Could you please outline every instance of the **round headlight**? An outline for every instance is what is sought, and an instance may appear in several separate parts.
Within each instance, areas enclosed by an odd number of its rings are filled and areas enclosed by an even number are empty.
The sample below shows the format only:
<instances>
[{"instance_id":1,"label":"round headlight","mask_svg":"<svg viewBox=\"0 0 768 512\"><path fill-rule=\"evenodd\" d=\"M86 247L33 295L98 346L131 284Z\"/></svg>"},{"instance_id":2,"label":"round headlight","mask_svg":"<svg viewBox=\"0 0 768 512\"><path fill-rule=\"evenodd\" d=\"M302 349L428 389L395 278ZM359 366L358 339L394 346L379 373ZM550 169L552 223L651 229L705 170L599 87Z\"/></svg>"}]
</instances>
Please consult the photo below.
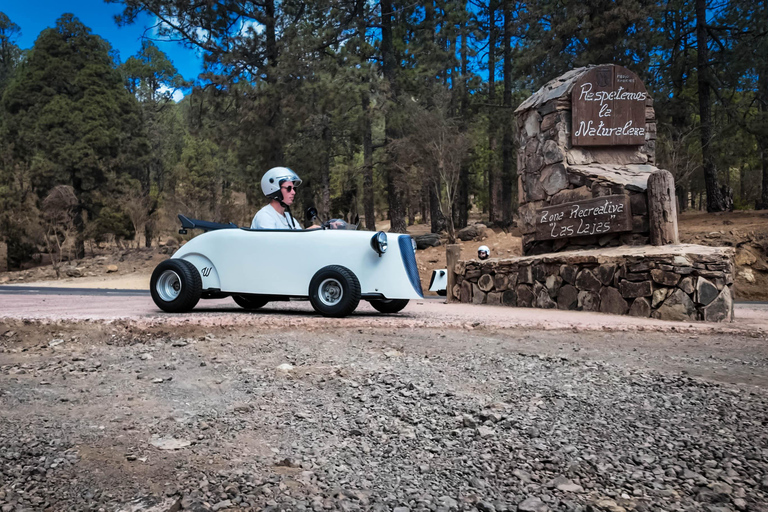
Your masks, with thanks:
<instances>
[{"instance_id":1,"label":"round headlight","mask_svg":"<svg viewBox=\"0 0 768 512\"><path fill-rule=\"evenodd\" d=\"M371 240L371 246L380 256L386 252L388 244L387 239L386 233L380 231L373 236Z\"/></svg>"}]
</instances>

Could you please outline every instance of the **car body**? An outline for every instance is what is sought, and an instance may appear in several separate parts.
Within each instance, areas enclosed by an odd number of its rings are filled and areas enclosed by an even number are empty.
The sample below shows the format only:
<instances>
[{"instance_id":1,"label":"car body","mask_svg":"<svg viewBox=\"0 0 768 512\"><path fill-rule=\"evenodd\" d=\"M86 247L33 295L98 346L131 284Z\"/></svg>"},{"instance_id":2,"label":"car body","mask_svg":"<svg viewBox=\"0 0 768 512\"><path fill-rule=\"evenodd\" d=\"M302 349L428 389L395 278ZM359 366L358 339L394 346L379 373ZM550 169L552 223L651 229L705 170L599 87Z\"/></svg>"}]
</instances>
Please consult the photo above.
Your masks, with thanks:
<instances>
[{"instance_id":1,"label":"car body","mask_svg":"<svg viewBox=\"0 0 768 512\"><path fill-rule=\"evenodd\" d=\"M438 295L445 296L447 292L447 269L438 269L433 271L431 276L430 283L428 290L436 292Z\"/></svg>"},{"instance_id":2,"label":"car body","mask_svg":"<svg viewBox=\"0 0 768 512\"><path fill-rule=\"evenodd\" d=\"M206 232L188 241L168 260L156 268L151 281L151 292L156 304L165 311L178 312L189 310L196 304L197 286L195 273L200 277L199 298L219 298L233 296L238 304L249 309L257 309L267 302L280 300L309 299L317 311L328 316L344 316L354 310L360 300L367 300L380 311L391 312L402 309L409 300L423 297L415 259L413 238L405 234L390 234L351 230L318 229L310 230L255 230L220 224L207 223L180 216L183 228L203 228ZM339 295L352 300L343 307L333 307ZM381 250L382 239L385 247ZM193 296L180 296L189 293Z\"/></svg>"}]
</instances>

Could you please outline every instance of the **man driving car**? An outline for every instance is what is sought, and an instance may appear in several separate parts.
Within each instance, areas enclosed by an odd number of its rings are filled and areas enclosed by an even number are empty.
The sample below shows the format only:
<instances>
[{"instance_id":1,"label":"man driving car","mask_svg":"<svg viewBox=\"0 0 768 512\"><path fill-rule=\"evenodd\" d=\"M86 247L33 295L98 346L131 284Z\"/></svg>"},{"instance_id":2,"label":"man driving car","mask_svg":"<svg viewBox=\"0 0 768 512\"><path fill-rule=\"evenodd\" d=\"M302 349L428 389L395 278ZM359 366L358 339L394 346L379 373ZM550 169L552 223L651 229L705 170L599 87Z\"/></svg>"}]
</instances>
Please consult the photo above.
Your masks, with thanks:
<instances>
[{"instance_id":1,"label":"man driving car","mask_svg":"<svg viewBox=\"0 0 768 512\"><path fill-rule=\"evenodd\" d=\"M270 200L268 204L258 211L252 220L251 229L276 229L299 230L303 229L301 225L291 214L290 207L294 200L298 187L302 181L297 174L287 167L276 167L271 169L262 177L261 184L262 192Z\"/></svg>"},{"instance_id":2,"label":"man driving car","mask_svg":"<svg viewBox=\"0 0 768 512\"><path fill-rule=\"evenodd\" d=\"M276 167L271 169L262 177L261 184L262 192L271 201L256 213L251 224L251 229L302 230L302 225L291 215L290 206L294 201L297 190L302 181L296 173L287 167ZM343 229L343 221L333 219L325 224L326 229ZM311 226L306 229L317 229L323 226Z\"/></svg>"}]
</instances>

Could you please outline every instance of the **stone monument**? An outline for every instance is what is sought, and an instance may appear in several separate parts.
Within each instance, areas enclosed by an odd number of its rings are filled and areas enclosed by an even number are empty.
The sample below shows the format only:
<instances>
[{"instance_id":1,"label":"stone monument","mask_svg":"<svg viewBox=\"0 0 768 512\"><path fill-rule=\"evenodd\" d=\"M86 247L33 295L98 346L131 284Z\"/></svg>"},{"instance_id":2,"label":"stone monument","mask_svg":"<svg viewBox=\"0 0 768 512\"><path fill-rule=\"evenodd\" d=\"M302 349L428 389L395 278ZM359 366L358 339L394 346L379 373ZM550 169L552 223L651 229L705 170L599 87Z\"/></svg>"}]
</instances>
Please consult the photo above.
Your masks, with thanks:
<instances>
[{"instance_id":1,"label":"stone monument","mask_svg":"<svg viewBox=\"0 0 768 512\"><path fill-rule=\"evenodd\" d=\"M614 64L577 68L550 82L515 109L518 134L518 198L524 257L515 259L459 262L455 267L453 294L462 301L526 307L573 309L679 320L732 321L733 249L679 244L673 179L669 172L655 167L656 124L653 103L640 79L630 70Z\"/></svg>"}]
</instances>

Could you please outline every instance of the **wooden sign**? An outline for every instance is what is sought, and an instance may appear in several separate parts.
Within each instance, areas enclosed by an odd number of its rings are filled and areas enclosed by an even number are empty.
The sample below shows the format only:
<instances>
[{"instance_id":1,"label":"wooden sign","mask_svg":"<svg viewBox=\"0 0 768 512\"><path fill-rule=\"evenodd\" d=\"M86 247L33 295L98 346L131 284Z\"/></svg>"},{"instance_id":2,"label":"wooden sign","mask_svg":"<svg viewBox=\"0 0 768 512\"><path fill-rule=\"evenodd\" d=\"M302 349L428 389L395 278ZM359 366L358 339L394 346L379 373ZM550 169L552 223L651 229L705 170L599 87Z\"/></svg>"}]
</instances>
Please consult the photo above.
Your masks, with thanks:
<instances>
[{"instance_id":1,"label":"wooden sign","mask_svg":"<svg viewBox=\"0 0 768 512\"><path fill-rule=\"evenodd\" d=\"M632 231L632 219L628 196L622 194L599 197L587 200L557 205L536 210L535 235L535 240L545 240L595 235L601 235L606 233L628 231Z\"/></svg>"},{"instance_id":2,"label":"wooden sign","mask_svg":"<svg viewBox=\"0 0 768 512\"><path fill-rule=\"evenodd\" d=\"M572 145L577 146L620 145L641 145L645 143L646 128L645 119L645 108L647 93L643 83L635 74L621 66L609 65L593 68L576 82L572 91Z\"/></svg>"}]
</instances>

